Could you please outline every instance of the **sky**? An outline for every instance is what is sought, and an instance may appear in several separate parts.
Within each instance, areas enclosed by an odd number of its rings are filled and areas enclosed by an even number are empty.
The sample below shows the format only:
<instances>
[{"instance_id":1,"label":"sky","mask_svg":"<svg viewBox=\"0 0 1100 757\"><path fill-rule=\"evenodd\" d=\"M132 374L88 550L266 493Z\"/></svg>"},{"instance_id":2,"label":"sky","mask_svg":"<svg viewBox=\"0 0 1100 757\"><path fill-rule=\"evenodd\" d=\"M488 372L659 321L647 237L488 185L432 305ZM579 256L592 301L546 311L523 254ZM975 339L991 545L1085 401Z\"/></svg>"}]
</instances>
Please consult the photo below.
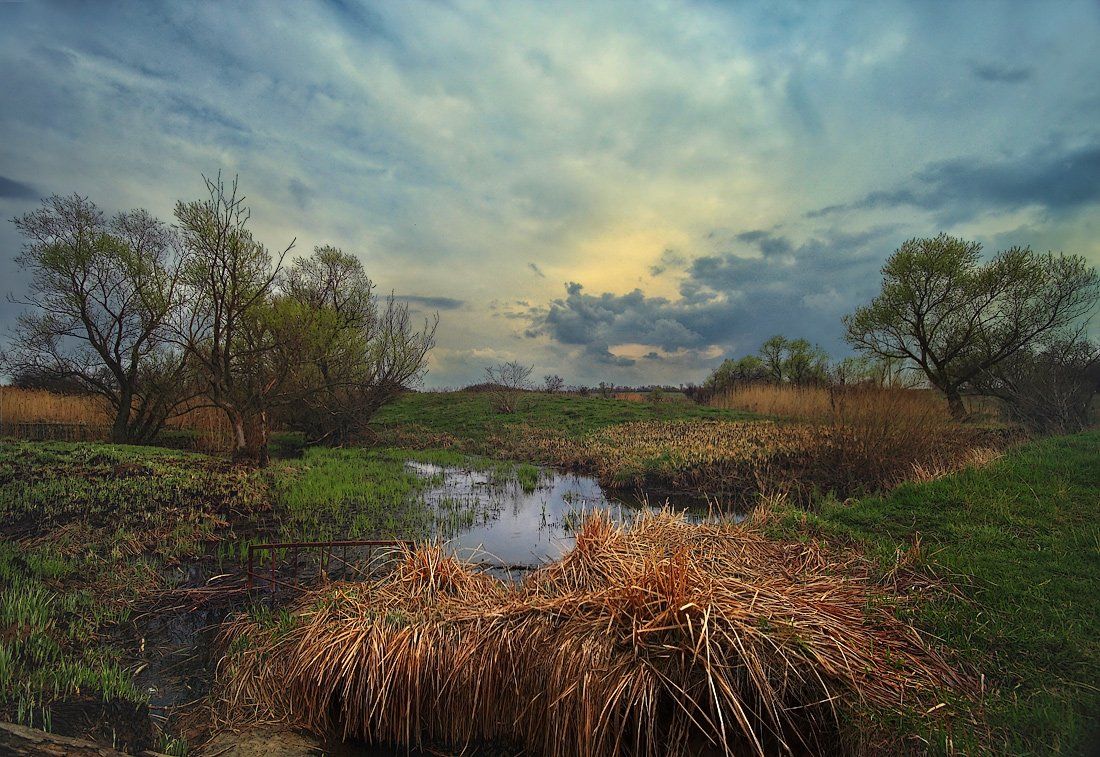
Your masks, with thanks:
<instances>
[{"instance_id":1,"label":"sky","mask_svg":"<svg viewBox=\"0 0 1100 757\"><path fill-rule=\"evenodd\" d=\"M481 380L486 365L515 359L574 384L698 383L725 357L751 353L772 334L809 338L837 357L848 354L840 318L877 293L883 261L906 239L946 232L982 242L988 253L1014 245L1082 255L1100 265L1100 2L517 2L271 2L0 3L0 293L18 295L28 278L13 261L23 242L10 221L52 194L86 194L107 213L141 206L169 221L176 201L202 197L202 175L239 176L257 238L275 250L295 239L298 255L330 243L358 256L381 292L396 292L423 318L437 312L441 321L425 384L453 388ZM0 346L20 309L6 298L0 304Z\"/></svg>"}]
</instances>

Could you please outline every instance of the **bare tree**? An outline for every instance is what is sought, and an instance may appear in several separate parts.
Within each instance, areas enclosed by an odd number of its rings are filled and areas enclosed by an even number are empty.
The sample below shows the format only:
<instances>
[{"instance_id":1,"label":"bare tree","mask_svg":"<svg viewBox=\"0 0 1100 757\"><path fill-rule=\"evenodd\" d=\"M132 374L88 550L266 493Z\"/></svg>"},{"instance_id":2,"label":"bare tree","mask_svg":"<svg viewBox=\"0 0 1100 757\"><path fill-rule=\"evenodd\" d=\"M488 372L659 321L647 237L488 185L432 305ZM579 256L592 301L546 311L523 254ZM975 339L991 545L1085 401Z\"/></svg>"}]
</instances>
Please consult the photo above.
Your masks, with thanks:
<instances>
[{"instance_id":1,"label":"bare tree","mask_svg":"<svg viewBox=\"0 0 1100 757\"><path fill-rule=\"evenodd\" d=\"M533 370L533 366L527 366L516 361L512 361L494 366L486 367L485 372L490 388L488 389L490 405L497 413L514 413L519 409L522 403L522 393L531 389L530 376Z\"/></svg>"},{"instance_id":2,"label":"bare tree","mask_svg":"<svg viewBox=\"0 0 1100 757\"><path fill-rule=\"evenodd\" d=\"M1010 418L1037 432L1046 433L1073 433L1088 427L1091 421L1093 399L1100 387L1100 347L1078 333L1068 338L1056 340L1040 347L1030 347L1022 349L976 378L975 385L983 394L996 397L1002 401Z\"/></svg>"},{"instance_id":3,"label":"bare tree","mask_svg":"<svg viewBox=\"0 0 1100 757\"><path fill-rule=\"evenodd\" d=\"M883 358L912 361L947 398L953 415L961 420L966 414L961 395L977 378L1021 350L1055 339L1094 309L1100 289L1100 278L1081 256L1039 255L1026 248L1012 247L982 265L980 244L941 234L935 238L907 240L891 257L883 268L882 292L870 303L845 318L848 341L858 349Z\"/></svg>"},{"instance_id":4,"label":"bare tree","mask_svg":"<svg viewBox=\"0 0 1100 757\"><path fill-rule=\"evenodd\" d=\"M178 310L183 257L174 231L142 209L118 214L108 221L89 198L75 194L66 197L54 196L43 202L42 207L12 221L27 240L16 262L32 274L28 295L12 300L30 308L19 317L13 340L3 359L10 371L68 384L103 398L114 413L110 436L116 442L144 442L155 436L184 397L185 352L168 344L168 324Z\"/></svg>"},{"instance_id":5,"label":"bare tree","mask_svg":"<svg viewBox=\"0 0 1100 757\"><path fill-rule=\"evenodd\" d=\"M276 397L291 374L287 362L288 321L279 319L289 309L272 300L279 281L283 259L293 246L293 242L274 258L246 227L250 216L235 179L228 189L219 177L214 181L204 177L208 198L176 205L175 213L188 254L185 276L188 309L178 326L177 338L181 347L191 356L209 402L225 412L234 431L234 459L266 464L269 414Z\"/></svg>"},{"instance_id":6,"label":"bare tree","mask_svg":"<svg viewBox=\"0 0 1100 757\"><path fill-rule=\"evenodd\" d=\"M564 379L555 374L553 374L544 376L543 391L552 394L557 393L562 391L565 385Z\"/></svg>"}]
</instances>

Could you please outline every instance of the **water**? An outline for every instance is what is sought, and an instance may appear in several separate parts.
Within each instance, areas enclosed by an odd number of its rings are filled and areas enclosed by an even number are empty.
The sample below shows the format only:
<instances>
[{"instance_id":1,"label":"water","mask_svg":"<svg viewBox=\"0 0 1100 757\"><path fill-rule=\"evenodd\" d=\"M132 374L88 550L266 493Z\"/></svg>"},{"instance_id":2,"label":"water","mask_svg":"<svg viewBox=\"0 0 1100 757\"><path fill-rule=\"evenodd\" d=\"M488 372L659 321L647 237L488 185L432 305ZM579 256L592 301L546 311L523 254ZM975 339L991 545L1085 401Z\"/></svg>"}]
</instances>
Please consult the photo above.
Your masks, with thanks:
<instances>
[{"instance_id":1,"label":"water","mask_svg":"<svg viewBox=\"0 0 1100 757\"><path fill-rule=\"evenodd\" d=\"M622 499L607 495L595 478L540 468L536 487L525 490L516 477L502 481L485 472L411 461L405 464L420 475L442 480L422 495L434 512L438 538L443 538L458 556L489 567L519 569L533 567L558 558L573 546L572 530L593 510L607 511L616 522L627 522L645 510L659 510L638 498Z\"/></svg>"}]
</instances>

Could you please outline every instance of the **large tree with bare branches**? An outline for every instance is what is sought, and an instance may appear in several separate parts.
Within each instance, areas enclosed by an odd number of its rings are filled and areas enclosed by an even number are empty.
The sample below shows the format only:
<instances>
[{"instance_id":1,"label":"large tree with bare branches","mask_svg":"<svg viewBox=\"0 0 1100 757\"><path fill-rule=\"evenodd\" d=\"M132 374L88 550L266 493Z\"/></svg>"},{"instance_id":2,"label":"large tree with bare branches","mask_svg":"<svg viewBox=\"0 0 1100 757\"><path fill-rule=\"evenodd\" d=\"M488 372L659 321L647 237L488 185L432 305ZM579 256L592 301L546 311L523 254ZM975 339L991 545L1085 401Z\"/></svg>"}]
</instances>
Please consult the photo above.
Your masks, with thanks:
<instances>
[{"instance_id":1,"label":"large tree with bare branches","mask_svg":"<svg viewBox=\"0 0 1100 757\"><path fill-rule=\"evenodd\" d=\"M32 276L27 294L12 300L25 306L3 360L13 374L30 374L71 385L103 398L113 415L110 436L115 442L144 442L154 437L184 396L185 351L172 347L166 338L168 326L178 310L183 256L175 232L143 210L132 210L107 219L89 198L77 194L47 198L39 209L12 220L26 241L16 262Z\"/></svg>"},{"instance_id":2,"label":"large tree with bare branches","mask_svg":"<svg viewBox=\"0 0 1100 757\"><path fill-rule=\"evenodd\" d=\"M1019 351L1056 340L1062 334L1073 333L1095 308L1100 290L1100 276L1082 257L1035 253L1029 248L1013 247L982 263L980 244L942 234L932 238L908 240L890 257L883 268L882 291L873 301L845 318L847 340L858 349L886 359L908 360L922 371L929 382L944 393L956 419L966 415L961 392Z\"/></svg>"}]
</instances>

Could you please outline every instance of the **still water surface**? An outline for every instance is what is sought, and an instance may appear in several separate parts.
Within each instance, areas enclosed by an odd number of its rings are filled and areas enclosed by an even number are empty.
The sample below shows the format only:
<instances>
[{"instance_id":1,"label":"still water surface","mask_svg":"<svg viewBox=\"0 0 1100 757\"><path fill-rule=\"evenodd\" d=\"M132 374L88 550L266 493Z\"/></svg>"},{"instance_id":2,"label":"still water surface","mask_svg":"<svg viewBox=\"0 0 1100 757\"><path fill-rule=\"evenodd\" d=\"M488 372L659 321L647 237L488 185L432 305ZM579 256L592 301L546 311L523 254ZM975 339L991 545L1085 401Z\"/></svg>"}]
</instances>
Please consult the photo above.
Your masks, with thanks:
<instances>
[{"instance_id":1,"label":"still water surface","mask_svg":"<svg viewBox=\"0 0 1100 757\"><path fill-rule=\"evenodd\" d=\"M524 488L516 477L502 482L487 472L409 461L407 467L438 482L421 495L434 512L438 538L443 538L458 556L492 567L532 567L558 558L573 546L572 530L593 510L607 511L615 522L627 522L643 511L658 511L665 501L649 502L641 495L618 497L607 494L593 477L540 468L537 485ZM694 518L706 518L706 512L688 508L688 516Z\"/></svg>"}]
</instances>

